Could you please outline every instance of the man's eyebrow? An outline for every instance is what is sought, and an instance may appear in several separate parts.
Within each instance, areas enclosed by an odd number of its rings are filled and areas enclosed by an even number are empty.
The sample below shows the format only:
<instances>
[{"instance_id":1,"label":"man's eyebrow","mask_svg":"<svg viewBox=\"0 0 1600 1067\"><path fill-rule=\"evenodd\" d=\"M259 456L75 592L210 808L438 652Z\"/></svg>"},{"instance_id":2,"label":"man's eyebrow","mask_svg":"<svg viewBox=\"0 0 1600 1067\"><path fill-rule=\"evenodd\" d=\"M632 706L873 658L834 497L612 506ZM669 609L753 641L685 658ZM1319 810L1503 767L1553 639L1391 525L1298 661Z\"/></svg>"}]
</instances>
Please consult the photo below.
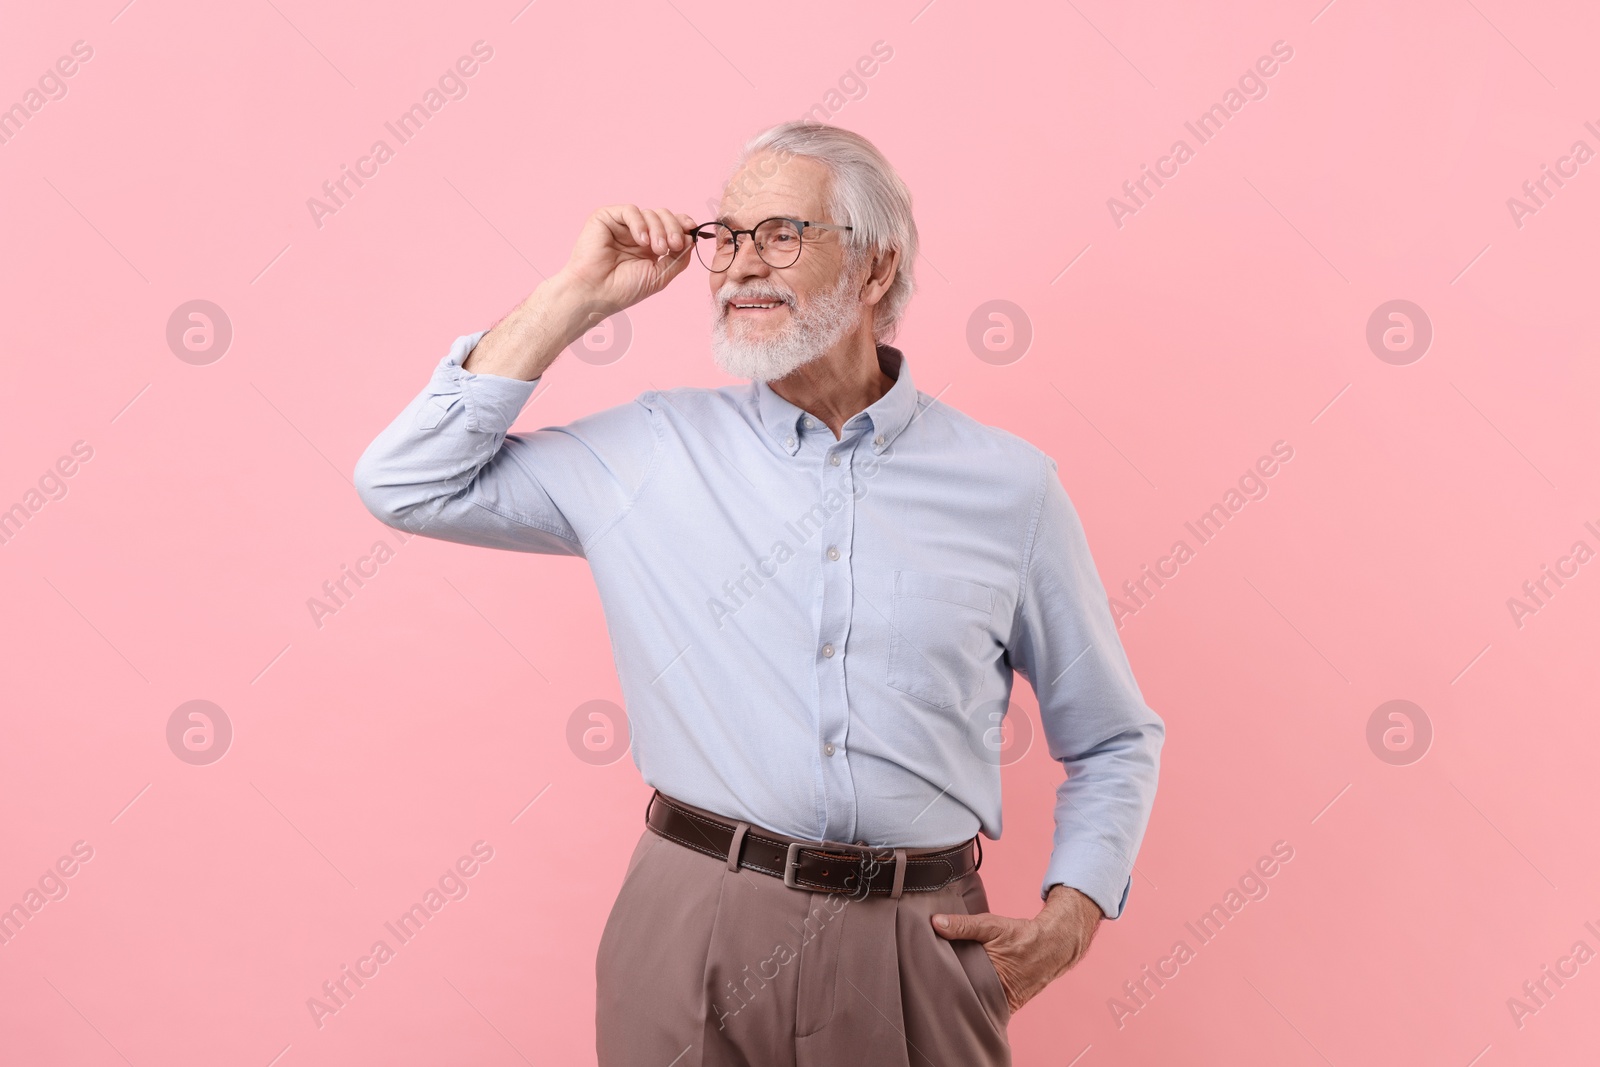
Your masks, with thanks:
<instances>
[{"instance_id":1,"label":"man's eyebrow","mask_svg":"<svg viewBox=\"0 0 1600 1067\"><path fill-rule=\"evenodd\" d=\"M724 225L731 229L738 229L737 224L728 216L719 216L714 222ZM791 216L777 215L765 217L768 218L785 218Z\"/></svg>"}]
</instances>

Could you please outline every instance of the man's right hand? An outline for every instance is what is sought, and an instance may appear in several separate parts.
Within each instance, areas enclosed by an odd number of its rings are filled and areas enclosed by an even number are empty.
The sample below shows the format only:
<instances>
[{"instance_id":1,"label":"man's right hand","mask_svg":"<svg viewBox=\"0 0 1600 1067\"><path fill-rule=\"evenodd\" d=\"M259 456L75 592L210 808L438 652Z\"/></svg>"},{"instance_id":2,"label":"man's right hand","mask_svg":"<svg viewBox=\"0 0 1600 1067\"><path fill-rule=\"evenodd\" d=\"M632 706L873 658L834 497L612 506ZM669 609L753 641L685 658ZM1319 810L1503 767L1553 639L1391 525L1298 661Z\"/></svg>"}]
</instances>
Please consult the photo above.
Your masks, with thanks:
<instances>
[{"instance_id":1,"label":"man's right hand","mask_svg":"<svg viewBox=\"0 0 1600 1067\"><path fill-rule=\"evenodd\" d=\"M630 204L599 208L587 219L565 267L539 287L479 341L462 366L466 371L530 380L537 379L566 347L604 319L660 291L686 267L695 254L687 231L695 225L692 217L663 210L642 209Z\"/></svg>"},{"instance_id":2,"label":"man's right hand","mask_svg":"<svg viewBox=\"0 0 1600 1067\"><path fill-rule=\"evenodd\" d=\"M694 259L693 239L686 234L695 224L691 216L660 210L645 209L631 204L598 208L586 222L564 270L578 293L608 315L638 303L662 289Z\"/></svg>"}]
</instances>

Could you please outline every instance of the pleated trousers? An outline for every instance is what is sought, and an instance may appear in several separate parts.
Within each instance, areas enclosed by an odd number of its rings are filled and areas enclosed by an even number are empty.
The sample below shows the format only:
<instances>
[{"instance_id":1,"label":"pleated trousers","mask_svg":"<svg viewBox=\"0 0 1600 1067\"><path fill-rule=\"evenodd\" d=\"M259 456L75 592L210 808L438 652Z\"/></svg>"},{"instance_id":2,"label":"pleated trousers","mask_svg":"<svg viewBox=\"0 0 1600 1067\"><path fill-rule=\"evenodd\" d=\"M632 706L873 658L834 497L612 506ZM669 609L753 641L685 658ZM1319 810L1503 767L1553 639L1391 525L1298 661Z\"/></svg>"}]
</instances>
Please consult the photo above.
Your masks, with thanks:
<instances>
[{"instance_id":1,"label":"pleated trousers","mask_svg":"<svg viewBox=\"0 0 1600 1067\"><path fill-rule=\"evenodd\" d=\"M597 1047L599 1067L831 1067L852 1063L884 1067L986 1067L1011 1064L1006 1028L1011 1014L997 974L981 942L944 940L931 926L932 914L988 911L983 883L975 871L940 890L863 898L789 888L780 879L748 870L730 870L726 862L664 838L646 828L637 843L603 933L597 957Z\"/></svg>"}]
</instances>

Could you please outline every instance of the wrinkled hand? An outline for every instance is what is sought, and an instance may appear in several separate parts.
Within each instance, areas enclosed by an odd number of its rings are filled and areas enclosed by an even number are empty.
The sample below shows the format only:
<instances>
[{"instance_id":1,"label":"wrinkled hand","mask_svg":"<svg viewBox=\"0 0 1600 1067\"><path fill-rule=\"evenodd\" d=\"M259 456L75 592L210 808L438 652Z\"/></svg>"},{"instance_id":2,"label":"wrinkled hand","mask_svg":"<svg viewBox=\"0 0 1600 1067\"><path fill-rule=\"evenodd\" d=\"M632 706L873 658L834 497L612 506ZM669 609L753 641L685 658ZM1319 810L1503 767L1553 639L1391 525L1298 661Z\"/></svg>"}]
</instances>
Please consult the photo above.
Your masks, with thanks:
<instances>
[{"instance_id":1,"label":"wrinkled hand","mask_svg":"<svg viewBox=\"0 0 1600 1067\"><path fill-rule=\"evenodd\" d=\"M932 918L936 933L948 940L968 939L981 941L996 969L1013 1014L1055 979L1075 965L1085 954L1104 915L1098 905L1080 891L1060 884L1053 886L1043 908L1035 919L1018 919L989 913L971 914L935 914Z\"/></svg>"},{"instance_id":2,"label":"wrinkled hand","mask_svg":"<svg viewBox=\"0 0 1600 1067\"><path fill-rule=\"evenodd\" d=\"M484 335L462 364L464 371L532 381L541 376L563 350L604 319L657 293L683 272L695 255L692 216L624 204L598 208L586 221L565 267L541 283L522 303Z\"/></svg>"},{"instance_id":3,"label":"wrinkled hand","mask_svg":"<svg viewBox=\"0 0 1600 1067\"><path fill-rule=\"evenodd\" d=\"M631 203L599 208L586 221L563 273L588 300L608 313L624 309L660 291L694 259L693 238L687 234L696 224L691 216L663 210L642 209Z\"/></svg>"}]
</instances>

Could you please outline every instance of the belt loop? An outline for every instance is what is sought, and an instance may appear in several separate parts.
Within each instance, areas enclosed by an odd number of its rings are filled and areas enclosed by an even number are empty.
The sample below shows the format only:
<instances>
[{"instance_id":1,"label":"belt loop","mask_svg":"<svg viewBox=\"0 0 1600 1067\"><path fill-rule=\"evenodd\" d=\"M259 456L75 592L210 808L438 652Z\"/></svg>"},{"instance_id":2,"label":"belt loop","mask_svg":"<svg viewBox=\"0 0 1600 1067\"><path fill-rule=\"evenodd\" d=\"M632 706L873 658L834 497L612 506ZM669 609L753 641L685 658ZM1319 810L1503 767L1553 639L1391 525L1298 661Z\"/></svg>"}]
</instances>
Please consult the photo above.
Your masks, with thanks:
<instances>
[{"instance_id":1,"label":"belt loop","mask_svg":"<svg viewBox=\"0 0 1600 1067\"><path fill-rule=\"evenodd\" d=\"M983 851L981 843L981 834L975 834L973 840L977 847L977 860L974 868L974 872L978 871L981 867L983 858Z\"/></svg>"},{"instance_id":2,"label":"belt loop","mask_svg":"<svg viewBox=\"0 0 1600 1067\"><path fill-rule=\"evenodd\" d=\"M734 831L727 858L727 870L737 872L740 866L740 855L743 840L749 828L749 823L739 821Z\"/></svg>"},{"instance_id":3,"label":"belt loop","mask_svg":"<svg viewBox=\"0 0 1600 1067\"><path fill-rule=\"evenodd\" d=\"M890 895L891 899L899 899L902 894L905 879L906 867L906 849L897 847L894 851L895 866L892 887Z\"/></svg>"}]
</instances>

